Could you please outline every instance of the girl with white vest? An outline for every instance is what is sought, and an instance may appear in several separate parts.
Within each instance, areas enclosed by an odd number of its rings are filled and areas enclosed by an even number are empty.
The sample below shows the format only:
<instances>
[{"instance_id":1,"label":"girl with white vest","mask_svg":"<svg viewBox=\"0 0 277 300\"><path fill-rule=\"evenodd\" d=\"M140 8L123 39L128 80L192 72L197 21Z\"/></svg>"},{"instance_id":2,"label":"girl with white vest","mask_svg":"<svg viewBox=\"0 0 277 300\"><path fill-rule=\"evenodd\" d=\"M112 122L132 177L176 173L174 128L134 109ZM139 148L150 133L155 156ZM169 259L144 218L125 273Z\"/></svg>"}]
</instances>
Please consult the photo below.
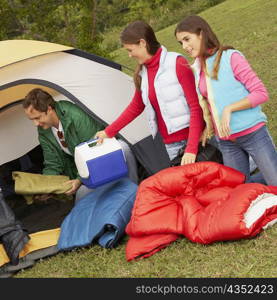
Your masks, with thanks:
<instances>
[{"instance_id":1,"label":"girl with white vest","mask_svg":"<svg viewBox=\"0 0 277 300\"><path fill-rule=\"evenodd\" d=\"M217 137L221 151L223 155L224 164L240 171L246 175L247 182L259 181L257 175L250 177L249 159L249 155L253 158L261 173L265 181L269 185L273 185L277 186L277 155L276 148L266 126L267 119L261 108L261 104L268 100L268 95L266 89L261 81L257 76L241 53L230 46L222 46L207 22L199 16L189 16L180 22L177 26L175 32L176 38L188 54L195 59L193 67L195 74L197 90L200 104L203 110L206 127L204 131L204 140L211 137L214 132Z\"/></svg>"},{"instance_id":2,"label":"girl with white vest","mask_svg":"<svg viewBox=\"0 0 277 300\"><path fill-rule=\"evenodd\" d=\"M130 104L116 120L102 131L99 132L95 135L100 139L98 143L102 143L103 138L115 136L121 129L131 122L146 109L146 114L151 132L154 137L159 130L165 144L168 155L171 160L177 156L179 150L185 146L185 151L180 164L186 164L195 162L200 137L204 128L203 113L199 104L198 98L195 87L195 81L193 73L187 61L181 54L173 52L168 52L157 40L153 30L148 24L142 21L135 21L127 26L121 34L121 41L124 47L128 52L130 57L134 58L139 63L134 75L136 91Z\"/></svg>"}]
</instances>

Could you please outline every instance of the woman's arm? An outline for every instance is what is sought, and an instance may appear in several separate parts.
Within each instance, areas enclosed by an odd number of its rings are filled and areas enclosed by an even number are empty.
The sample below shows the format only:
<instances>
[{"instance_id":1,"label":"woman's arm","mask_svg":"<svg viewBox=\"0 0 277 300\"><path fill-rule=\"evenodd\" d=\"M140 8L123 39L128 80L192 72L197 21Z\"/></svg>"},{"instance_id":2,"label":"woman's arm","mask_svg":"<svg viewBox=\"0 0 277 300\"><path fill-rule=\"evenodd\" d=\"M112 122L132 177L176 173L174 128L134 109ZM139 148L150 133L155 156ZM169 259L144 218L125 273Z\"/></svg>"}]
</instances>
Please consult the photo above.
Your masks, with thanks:
<instances>
[{"instance_id":1,"label":"woman's arm","mask_svg":"<svg viewBox=\"0 0 277 300\"><path fill-rule=\"evenodd\" d=\"M234 103L229 105L225 106L222 113L220 133L221 138L222 137L226 137L230 136L231 132L230 124L231 116L232 112L248 109L252 107L251 103L248 97L246 97Z\"/></svg>"},{"instance_id":2,"label":"woman's arm","mask_svg":"<svg viewBox=\"0 0 277 300\"><path fill-rule=\"evenodd\" d=\"M111 124L105 128L105 132L108 137L112 137L116 135L120 130L130 123L143 112L145 106L142 100L141 92L137 90L136 90L132 100L130 104L127 107L115 121Z\"/></svg>"},{"instance_id":3,"label":"woman's arm","mask_svg":"<svg viewBox=\"0 0 277 300\"><path fill-rule=\"evenodd\" d=\"M189 64L185 58L181 56L177 57L176 69L176 73L179 81L183 89L188 105L190 109L190 121L188 141L185 151L185 155L187 153L193 154L196 157L198 150L198 146L200 137L204 127L203 113L199 103L195 85L195 80L194 75L191 68Z\"/></svg>"},{"instance_id":4,"label":"woman's arm","mask_svg":"<svg viewBox=\"0 0 277 300\"><path fill-rule=\"evenodd\" d=\"M256 74L251 67L246 58L237 52L234 52L231 57L231 65L235 78L243 84L249 92L249 95L246 97L250 100L251 107L255 107L267 101L268 99L268 94L266 89L263 83Z\"/></svg>"},{"instance_id":5,"label":"woman's arm","mask_svg":"<svg viewBox=\"0 0 277 300\"><path fill-rule=\"evenodd\" d=\"M127 107L115 121L111 124L104 129L106 130L98 131L95 135L98 139L98 144L101 144L103 141L103 139L110 137L110 138L115 136L119 131L131 122L138 116L142 113L145 107L145 106L142 99L141 92L137 90L136 90L132 100L130 104Z\"/></svg>"},{"instance_id":6,"label":"woman's arm","mask_svg":"<svg viewBox=\"0 0 277 300\"><path fill-rule=\"evenodd\" d=\"M236 111L248 109L254 107L263 103L268 100L268 94L266 89L264 85L253 70L246 59L239 53L236 52L232 54L231 61L231 65L235 78L243 84L249 92L248 96L232 104L225 107L222 114L221 125L221 135L224 137L228 137L231 133L230 129L230 125L231 113Z\"/></svg>"}]
</instances>

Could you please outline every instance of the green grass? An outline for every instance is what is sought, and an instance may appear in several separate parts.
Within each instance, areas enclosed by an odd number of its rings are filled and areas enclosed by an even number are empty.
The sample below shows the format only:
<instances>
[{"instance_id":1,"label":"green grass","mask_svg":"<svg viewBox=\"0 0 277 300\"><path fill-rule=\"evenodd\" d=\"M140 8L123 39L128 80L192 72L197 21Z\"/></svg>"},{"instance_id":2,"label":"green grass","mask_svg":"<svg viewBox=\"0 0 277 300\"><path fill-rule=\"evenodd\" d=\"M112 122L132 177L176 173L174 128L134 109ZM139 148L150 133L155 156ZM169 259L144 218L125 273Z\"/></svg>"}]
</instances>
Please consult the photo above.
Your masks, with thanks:
<instances>
[{"instance_id":1,"label":"green grass","mask_svg":"<svg viewBox=\"0 0 277 300\"><path fill-rule=\"evenodd\" d=\"M125 237L117 248L113 249L104 249L97 245L59 254L37 262L33 268L23 270L14 277L29 278L100 278L157 278L165 277L172 278L176 277L181 278L238 278L277 277L276 260L277 234L277 229L271 228L252 239L227 242L220 242L209 245L202 245L193 243L184 238L178 240L154 255L148 258L127 262L125 258L125 243L129 237Z\"/></svg>"},{"instance_id":2,"label":"green grass","mask_svg":"<svg viewBox=\"0 0 277 300\"><path fill-rule=\"evenodd\" d=\"M114 277L118 278L175 277L190 278L194 277L207 278L215 277L248 278L266 277L277 278L277 272L276 251L277 247L277 225L262 232L257 238L228 242L220 242L205 246L190 242L185 237L178 240L159 252L148 258L135 261L127 262L125 256L125 247L128 237L124 238L116 249L104 249L97 245L59 254L39 261L32 268L20 271L15 277L48 278L72 277L109 278ZM276 0L228 0L200 14L210 23L221 40L236 47L243 52L269 91L270 99L263 107L269 121L269 128L276 144L277 142L277 120L276 116L277 104L276 86L277 76L277 66L276 57L277 41L276 26L277 21L276 14L277 4ZM169 50L182 51L176 42L173 35L175 24L157 33L159 39ZM126 52L118 49L116 61L130 67L134 67Z\"/></svg>"}]
</instances>

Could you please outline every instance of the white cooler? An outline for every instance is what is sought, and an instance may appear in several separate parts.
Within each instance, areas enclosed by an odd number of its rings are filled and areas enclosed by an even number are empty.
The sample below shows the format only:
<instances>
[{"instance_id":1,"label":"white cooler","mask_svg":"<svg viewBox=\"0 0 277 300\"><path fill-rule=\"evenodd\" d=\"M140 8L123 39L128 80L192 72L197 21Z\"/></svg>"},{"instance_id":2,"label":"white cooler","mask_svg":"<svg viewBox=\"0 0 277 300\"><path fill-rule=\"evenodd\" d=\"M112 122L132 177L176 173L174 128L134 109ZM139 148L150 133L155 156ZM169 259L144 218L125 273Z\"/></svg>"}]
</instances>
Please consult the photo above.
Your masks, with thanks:
<instances>
[{"instance_id":1,"label":"white cooler","mask_svg":"<svg viewBox=\"0 0 277 300\"><path fill-rule=\"evenodd\" d=\"M128 175L128 169L123 151L119 142L114 138L106 138L101 145L97 145L97 139L90 140L86 142L82 143L75 147L75 153L74 157L78 172L81 178L83 184L90 188L95 188L104 184Z\"/></svg>"}]
</instances>

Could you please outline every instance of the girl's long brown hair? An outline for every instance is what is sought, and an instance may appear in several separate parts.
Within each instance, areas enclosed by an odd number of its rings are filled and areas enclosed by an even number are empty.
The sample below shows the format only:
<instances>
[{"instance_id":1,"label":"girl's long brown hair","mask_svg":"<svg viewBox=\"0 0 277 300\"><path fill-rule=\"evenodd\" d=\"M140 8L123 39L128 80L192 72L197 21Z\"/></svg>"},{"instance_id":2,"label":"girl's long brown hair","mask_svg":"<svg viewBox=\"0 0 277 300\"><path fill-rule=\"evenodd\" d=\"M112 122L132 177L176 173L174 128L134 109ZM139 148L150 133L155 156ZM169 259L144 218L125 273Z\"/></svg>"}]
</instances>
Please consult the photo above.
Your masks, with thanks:
<instances>
[{"instance_id":1,"label":"girl's long brown hair","mask_svg":"<svg viewBox=\"0 0 277 300\"><path fill-rule=\"evenodd\" d=\"M149 54L154 55L160 47L161 46L156 37L154 31L150 25L143 21L138 20L140 21L135 21L129 24L122 32L120 36L121 43L124 44L139 44L140 40L143 39L146 41L146 48ZM142 64L138 64L134 73L134 82L137 89L140 90L141 88L141 77L139 74L142 68Z\"/></svg>"},{"instance_id":2,"label":"girl's long brown hair","mask_svg":"<svg viewBox=\"0 0 277 300\"><path fill-rule=\"evenodd\" d=\"M201 65L206 73L206 58L212 55L218 51L214 64L211 76L214 80L218 78L218 73L219 69L220 61L223 51L230 49L235 49L231 46L225 46L221 45L217 37L213 31L208 23L202 18L193 14L192 16L187 17L180 22L177 26L175 30L175 34L182 32L187 32L199 35L201 34L202 38L200 53L200 57Z\"/></svg>"}]
</instances>

